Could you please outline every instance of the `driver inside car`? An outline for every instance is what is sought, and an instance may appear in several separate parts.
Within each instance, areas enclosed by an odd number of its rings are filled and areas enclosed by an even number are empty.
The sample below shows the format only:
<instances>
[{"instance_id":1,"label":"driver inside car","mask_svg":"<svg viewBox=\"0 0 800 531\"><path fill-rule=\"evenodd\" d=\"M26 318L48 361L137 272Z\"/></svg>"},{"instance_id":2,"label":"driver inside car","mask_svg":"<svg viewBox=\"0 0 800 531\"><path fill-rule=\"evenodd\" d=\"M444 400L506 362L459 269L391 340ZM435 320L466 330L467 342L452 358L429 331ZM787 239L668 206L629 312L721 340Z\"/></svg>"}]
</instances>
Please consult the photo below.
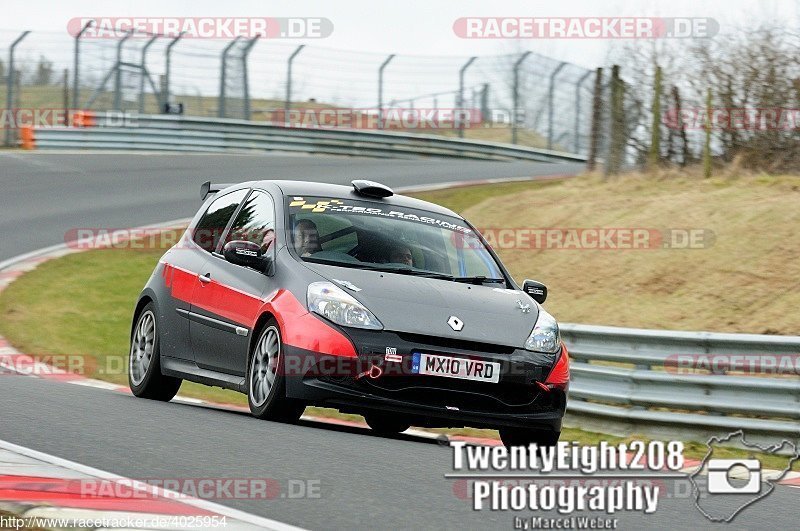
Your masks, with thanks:
<instances>
[{"instance_id":1,"label":"driver inside car","mask_svg":"<svg viewBox=\"0 0 800 531\"><path fill-rule=\"evenodd\" d=\"M319 233L316 224L312 221L307 219L303 219L296 224L293 233L294 243L295 249L301 257L307 257L322 250L319 241Z\"/></svg>"},{"instance_id":2,"label":"driver inside car","mask_svg":"<svg viewBox=\"0 0 800 531\"><path fill-rule=\"evenodd\" d=\"M413 261L413 255L410 247L404 244L399 244L391 246L389 258L389 263L396 263L406 265L412 267L414 266Z\"/></svg>"}]
</instances>

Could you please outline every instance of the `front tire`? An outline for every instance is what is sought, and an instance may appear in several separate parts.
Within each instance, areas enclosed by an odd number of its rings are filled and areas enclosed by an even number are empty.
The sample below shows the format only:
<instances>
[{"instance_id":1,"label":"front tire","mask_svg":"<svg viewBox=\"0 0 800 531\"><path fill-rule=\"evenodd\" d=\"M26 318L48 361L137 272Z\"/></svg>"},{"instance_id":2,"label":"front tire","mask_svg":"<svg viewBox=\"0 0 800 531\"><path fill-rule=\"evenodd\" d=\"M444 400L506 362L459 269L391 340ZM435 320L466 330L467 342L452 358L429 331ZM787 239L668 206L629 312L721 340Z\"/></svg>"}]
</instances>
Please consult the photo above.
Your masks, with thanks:
<instances>
[{"instance_id":1,"label":"front tire","mask_svg":"<svg viewBox=\"0 0 800 531\"><path fill-rule=\"evenodd\" d=\"M160 364L160 350L158 326L154 304L150 302L141 311L138 316L132 333L128 372L129 386L133 394L137 397L168 402L177 394L182 382L181 379L162 375Z\"/></svg>"},{"instance_id":2,"label":"front tire","mask_svg":"<svg viewBox=\"0 0 800 531\"><path fill-rule=\"evenodd\" d=\"M267 420L272 420L292 423L297 421L303 413L305 406L302 402L288 398L286 394L286 383L285 364L281 334L276 322L272 319L266 323L252 349L248 365L247 377L248 383L248 401L251 413L257 418Z\"/></svg>"},{"instance_id":3,"label":"front tire","mask_svg":"<svg viewBox=\"0 0 800 531\"><path fill-rule=\"evenodd\" d=\"M545 447L552 447L556 445L560 436L560 432L520 428L501 428L499 431L501 440L508 449L515 446L528 446L534 443L540 448Z\"/></svg>"}]
</instances>

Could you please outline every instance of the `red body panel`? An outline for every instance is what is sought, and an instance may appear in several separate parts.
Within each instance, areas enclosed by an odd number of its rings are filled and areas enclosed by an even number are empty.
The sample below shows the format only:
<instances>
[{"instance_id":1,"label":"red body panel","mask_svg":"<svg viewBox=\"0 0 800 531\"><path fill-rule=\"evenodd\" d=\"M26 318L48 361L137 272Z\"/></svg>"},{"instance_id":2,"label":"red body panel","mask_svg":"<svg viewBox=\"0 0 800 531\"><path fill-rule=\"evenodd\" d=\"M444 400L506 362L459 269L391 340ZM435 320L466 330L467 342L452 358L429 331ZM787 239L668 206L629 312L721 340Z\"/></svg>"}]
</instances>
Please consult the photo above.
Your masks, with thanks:
<instances>
[{"instance_id":1,"label":"red body panel","mask_svg":"<svg viewBox=\"0 0 800 531\"><path fill-rule=\"evenodd\" d=\"M283 333L283 342L289 345L318 353L349 357L358 357L351 341L338 331L307 311L304 305L299 302L289 290L279 290L262 308L262 313L269 311L275 316Z\"/></svg>"},{"instance_id":2,"label":"red body panel","mask_svg":"<svg viewBox=\"0 0 800 531\"><path fill-rule=\"evenodd\" d=\"M162 262L164 267L162 271L162 276L165 280L166 287L170 289L172 297L190 304L193 290L197 281L197 274L164 262Z\"/></svg>"},{"instance_id":3,"label":"red body panel","mask_svg":"<svg viewBox=\"0 0 800 531\"><path fill-rule=\"evenodd\" d=\"M278 290L264 299L248 294L212 280L195 290L195 286L200 283L198 274L164 263L163 276L172 296L176 298L234 323L253 329L261 315L269 313L275 316L282 333L284 344L324 354L349 357L358 357L351 341L340 332L308 312L305 306L289 291L284 289Z\"/></svg>"}]
</instances>

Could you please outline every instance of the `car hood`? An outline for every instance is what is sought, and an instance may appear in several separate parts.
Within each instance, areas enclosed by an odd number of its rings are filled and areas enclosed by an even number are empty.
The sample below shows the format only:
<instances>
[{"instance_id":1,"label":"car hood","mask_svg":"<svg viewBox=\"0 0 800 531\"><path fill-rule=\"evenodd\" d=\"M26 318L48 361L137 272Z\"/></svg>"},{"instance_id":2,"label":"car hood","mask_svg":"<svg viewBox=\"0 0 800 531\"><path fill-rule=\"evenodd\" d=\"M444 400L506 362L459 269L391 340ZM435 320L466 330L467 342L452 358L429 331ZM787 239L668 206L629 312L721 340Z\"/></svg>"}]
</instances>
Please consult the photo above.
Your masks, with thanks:
<instances>
[{"instance_id":1,"label":"car hood","mask_svg":"<svg viewBox=\"0 0 800 531\"><path fill-rule=\"evenodd\" d=\"M480 342L522 348L534 326L538 315L538 305L522 291L504 289L498 287L475 285L409 275L353 269L305 262L306 266L340 287L367 307L383 323L385 330ZM452 315L463 321L463 330L455 331L447 322ZM348 282L359 288L357 292L347 288L337 281ZM528 313L524 313L520 305L529 307Z\"/></svg>"}]
</instances>

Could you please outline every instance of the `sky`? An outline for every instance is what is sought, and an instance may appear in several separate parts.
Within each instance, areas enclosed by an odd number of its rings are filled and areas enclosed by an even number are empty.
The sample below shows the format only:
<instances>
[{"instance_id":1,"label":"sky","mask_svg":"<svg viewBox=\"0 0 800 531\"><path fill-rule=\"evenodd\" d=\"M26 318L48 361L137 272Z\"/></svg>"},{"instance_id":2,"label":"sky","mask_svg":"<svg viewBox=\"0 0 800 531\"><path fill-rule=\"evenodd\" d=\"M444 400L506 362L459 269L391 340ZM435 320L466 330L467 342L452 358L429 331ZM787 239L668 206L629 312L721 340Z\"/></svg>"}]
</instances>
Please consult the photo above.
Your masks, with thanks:
<instances>
[{"instance_id":1,"label":"sky","mask_svg":"<svg viewBox=\"0 0 800 531\"><path fill-rule=\"evenodd\" d=\"M477 40L460 38L454 35L452 24L457 18L467 16L566 16L622 16L714 17L724 31L733 31L737 28L772 21L796 28L800 27L800 0L612 0L604 2L593 0L562 0L558 2L535 0L405 0L401 1L357 0L294 0L288 1L252 0L63 0L3 0L3 16L0 22L1 30L31 30L65 32L67 21L74 17L128 16L245 16L326 17L333 22L334 30L329 38L314 41L316 45L341 49L417 55L448 55L463 56L506 53L524 48L589 67L601 63L608 53L609 41ZM6 48L8 43L0 42L0 49Z\"/></svg>"},{"instance_id":2,"label":"sky","mask_svg":"<svg viewBox=\"0 0 800 531\"><path fill-rule=\"evenodd\" d=\"M465 92L471 105L477 104L481 88L487 86L492 109L509 105L511 66L515 55L526 50L541 54L526 60L528 97L534 99L543 97L536 92L561 61L575 64L559 73L559 83L575 83L588 70L618 62L624 66L629 40L577 39L463 39L454 32L454 22L461 17L706 17L716 19L722 34L769 23L797 31L800 27L800 0L510 0L144 0L2 0L3 15L0 19L0 60L6 61L8 44L23 30L33 30L17 51L18 66L30 79L42 57L53 63L53 70L60 75L63 69L72 70L73 41L66 29L70 19L124 17L306 17L330 19L334 29L325 39L278 39L258 41L249 58L249 85L252 98L283 99L286 88L288 58L300 44L308 45L293 64L293 101L315 100L342 106L375 106L378 100L378 68L388 54L398 54L385 73L383 97L389 106L444 107L458 105L459 70L470 56L480 57L465 75ZM173 52L171 90L178 95L218 95L220 57L227 40L185 39ZM81 81L88 99L116 61L115 39L94 39L81 44ZM147 66L156 84L165 70L165 50L169 39L160 39L148 52ZM139 77L133 75L123 79L124 100L138 101ZM138 63L144 38L126 45L124 61ZM232 88L226 93L231 98L242 92L241 76L227 79ZM572 109L574 102L571 89L557 92L566 99L558 105ZM633 41L633 46L650 46L649 41ZM679 48L690 41L670 40ZM588 85L582 85L583 96L589 97Z\"/></svg>"}]
</instances>

